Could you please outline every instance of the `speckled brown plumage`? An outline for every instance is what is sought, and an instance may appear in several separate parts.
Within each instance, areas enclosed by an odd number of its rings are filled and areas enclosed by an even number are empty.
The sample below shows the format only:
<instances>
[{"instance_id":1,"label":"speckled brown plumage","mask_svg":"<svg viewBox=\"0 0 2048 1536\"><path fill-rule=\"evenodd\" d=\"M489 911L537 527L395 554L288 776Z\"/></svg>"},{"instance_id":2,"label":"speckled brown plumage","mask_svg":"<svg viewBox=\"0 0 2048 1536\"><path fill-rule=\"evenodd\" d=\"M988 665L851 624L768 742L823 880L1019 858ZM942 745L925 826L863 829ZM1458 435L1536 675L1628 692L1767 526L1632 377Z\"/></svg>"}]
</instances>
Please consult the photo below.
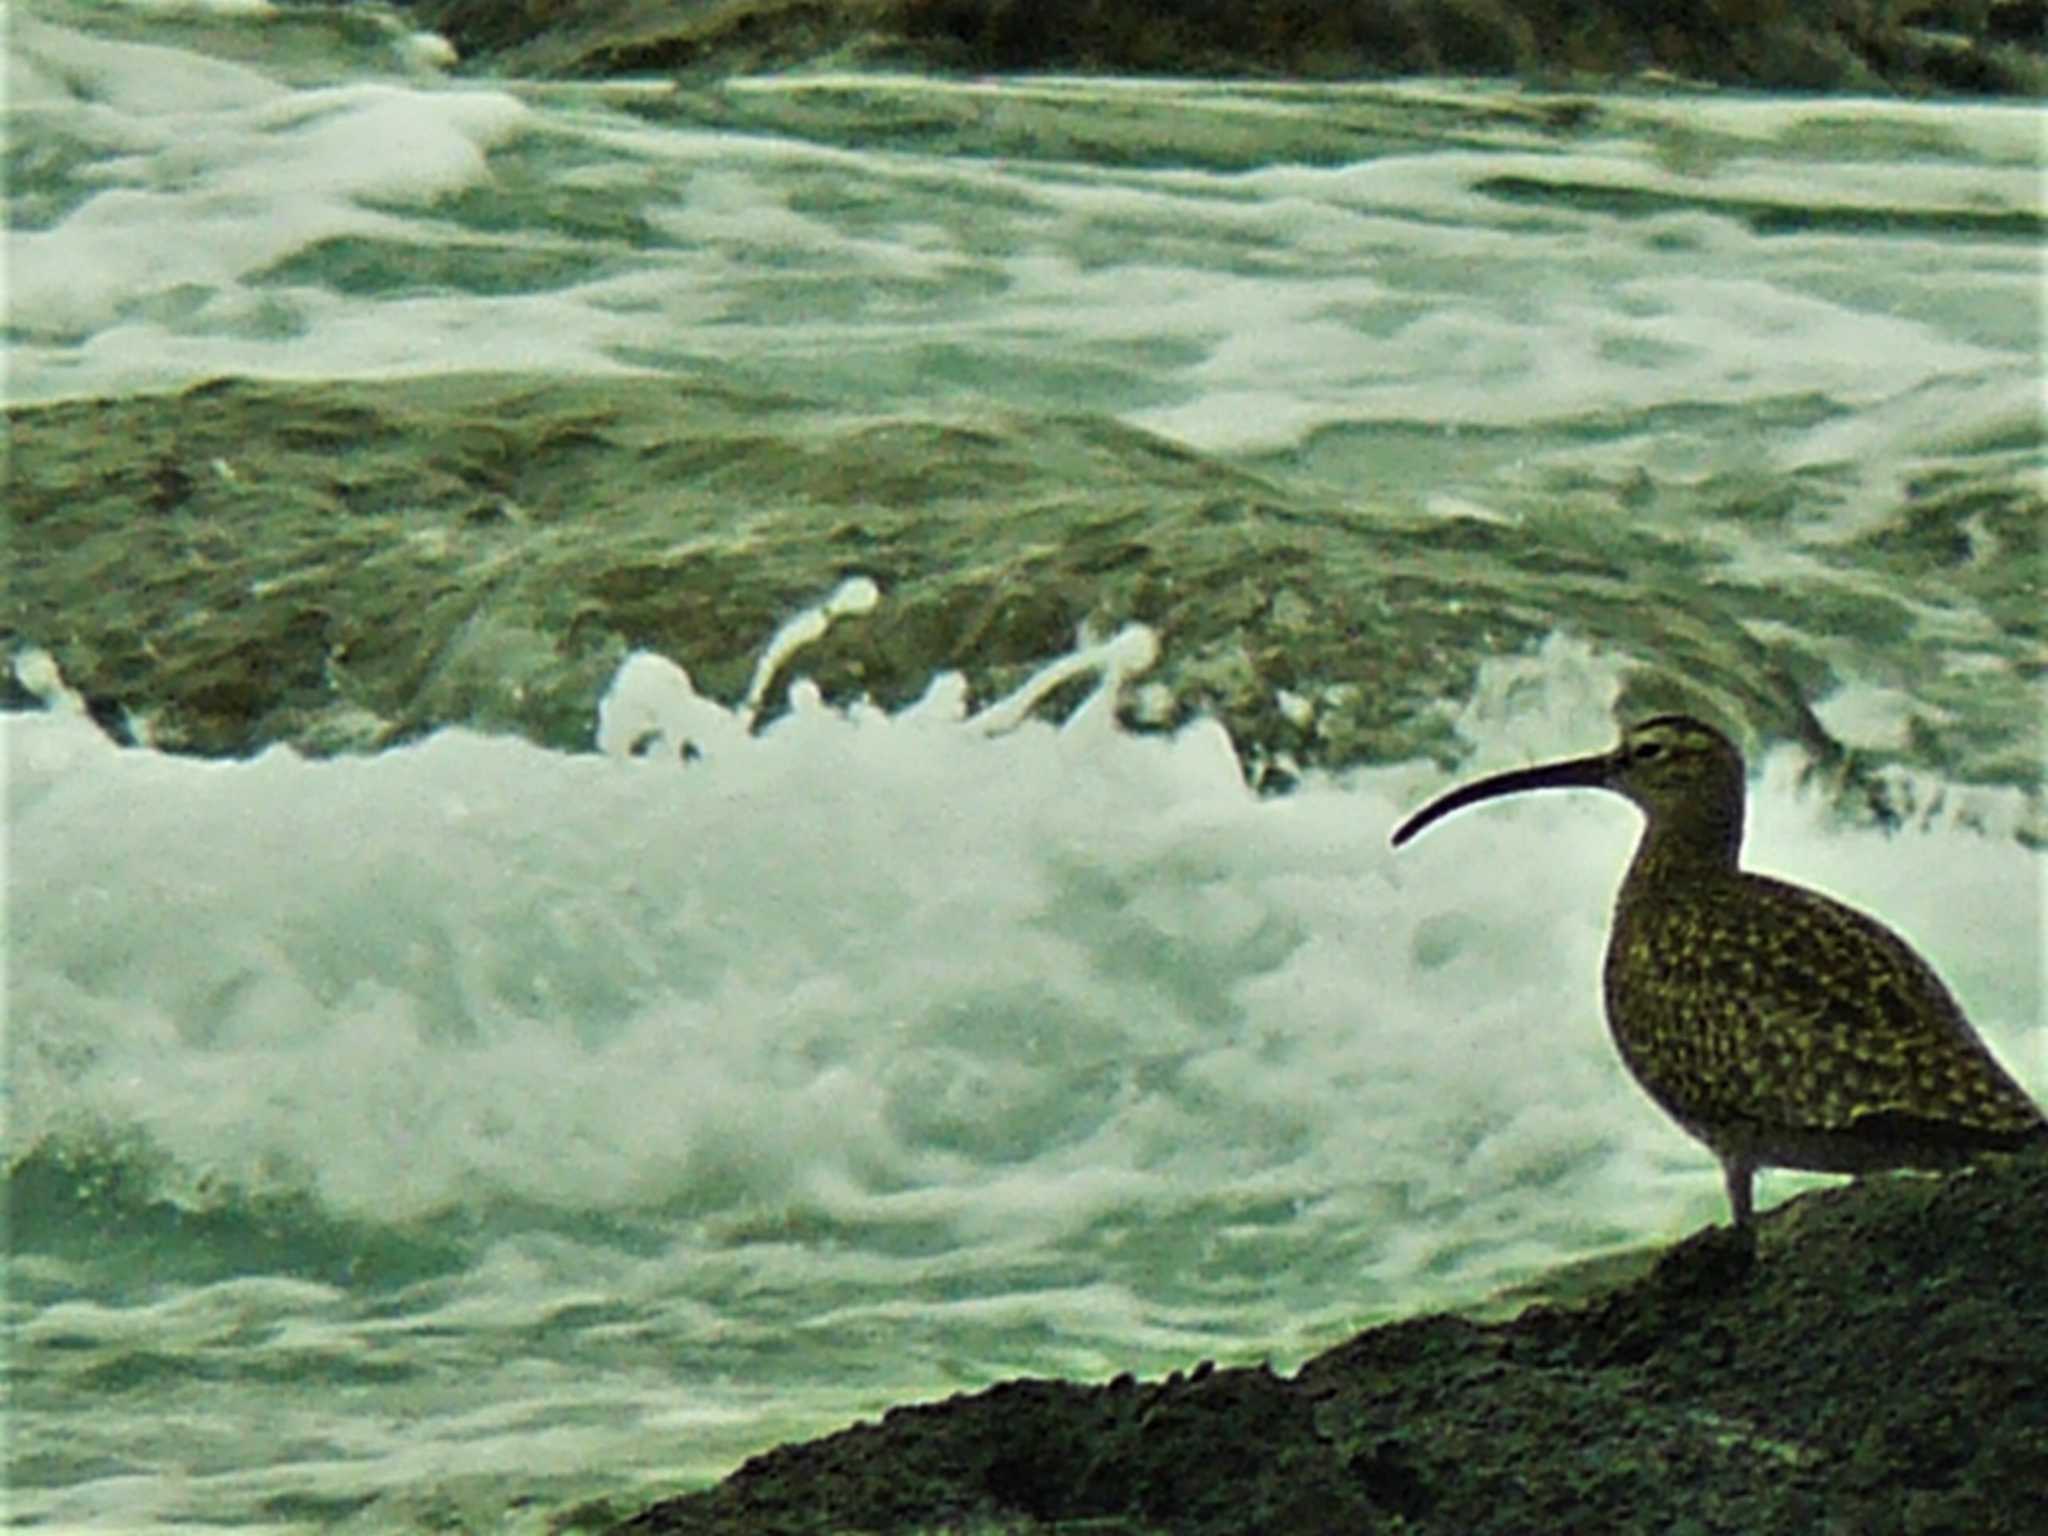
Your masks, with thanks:
<instances>
[{"instance_id":1,"label":"speckled brown plumage","mask_svg":"<svg viewBox=\"0 0 2048 1536\"><path fill-rule=\"evenodd\" d=\"M1762 1165L1850 1173L1886 1168L1941 1168L2048 1135L2048 1119L1992 1056L1930 966L1884 925L1818 892L1739 870L1745 778L1740 754L1723 734L1687 716L1660 716L1629 728L1611 753L1493 776L1453 791L1418 812L1394 834L1397 846L1443 815L1476 801L1537 788L1595 787L1620 792L1645 811L1646 829L1618 894L1605 967L1606 1012L1613 1038L1629 1070L1657 1103L1720 1158L1737 1227L1750 1226L1753 1170Z\"/></svg>"}]
</instances>

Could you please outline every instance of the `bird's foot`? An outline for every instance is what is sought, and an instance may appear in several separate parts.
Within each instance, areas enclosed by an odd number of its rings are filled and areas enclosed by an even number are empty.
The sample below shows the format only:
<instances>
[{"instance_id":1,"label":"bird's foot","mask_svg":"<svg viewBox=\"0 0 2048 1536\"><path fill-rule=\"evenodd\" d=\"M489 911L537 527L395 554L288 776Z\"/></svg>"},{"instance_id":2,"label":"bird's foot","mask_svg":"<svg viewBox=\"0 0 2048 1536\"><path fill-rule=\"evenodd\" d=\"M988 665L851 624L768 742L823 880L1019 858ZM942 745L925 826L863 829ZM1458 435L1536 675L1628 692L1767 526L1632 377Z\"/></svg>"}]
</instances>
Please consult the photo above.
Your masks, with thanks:
<instances>
[{"instance_id":1,"label":"bird's foot","mask_svg":"<svg viewBox=\"0 0 2048 1536\"><path fill-rule=\"evenodd\" d=\"M1673 1296L1710 1297L1742 1287L1757 1263L1756 1231L1750 1224L1706 1228L1672 1248L1657 1262L1652 1275L1660 1287Z\"/></svg>"}]
</instances>

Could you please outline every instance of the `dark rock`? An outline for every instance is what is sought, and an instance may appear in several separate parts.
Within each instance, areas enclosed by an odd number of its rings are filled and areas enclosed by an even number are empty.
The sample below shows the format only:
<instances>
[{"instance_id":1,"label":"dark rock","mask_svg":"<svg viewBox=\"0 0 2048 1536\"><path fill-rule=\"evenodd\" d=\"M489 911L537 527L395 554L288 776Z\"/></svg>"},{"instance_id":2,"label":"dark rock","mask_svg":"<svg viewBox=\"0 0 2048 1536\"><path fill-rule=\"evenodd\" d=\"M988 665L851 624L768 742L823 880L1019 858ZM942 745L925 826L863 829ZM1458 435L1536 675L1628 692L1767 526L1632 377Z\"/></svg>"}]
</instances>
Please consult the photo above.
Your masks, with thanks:
<instances>
[{"instance_id":1,"label":"dark rock","mask_svg":"<svg viewBox=\"0 0 2048 1536\"><path fill-rule=\"evenodd\" d=\"M1310 5L1288 0L730 0L678 5L665 0L419 0L418 14L488 69L535 75L735 74L821 63L982 71L1087 70L1158 75L1336 77L1415 74L1481 74L1531 79L1629 77L1647 69L1672 77L1767 89L2038 92L2045 82L2039 0L1973 0L1875 9L1856 0L1670 0L1651 6L1631 0L1337 0Z\"/></svg>"},{"instance_id":2,"label":"dark rock","mask_svg":"<svg viewBox=\"0 0 2048 1536\"><path fill-rule=\"evenodd\" d=\"M1709 1231L1655 1257L1646 1273L1573 1304L1540 1304L1503 1323L1437 1315L1374 1328L1281 1378L1262 1368L1221 1368L1147 1385L1014 1381L756 1457L715 1488L657 1504L615 1529L683 1536L967 1530L979 1532L1361 1533L1461 1536L1571 1530L1802 1536L1817 1530L2022 1536L2039 1530L2039 1491L2048 1480L2048 1290L2048 1152L1940 1178L1887 1177L1797 1199L1763 1217L1756 1251Z\"/></svg>"}]
</instances>

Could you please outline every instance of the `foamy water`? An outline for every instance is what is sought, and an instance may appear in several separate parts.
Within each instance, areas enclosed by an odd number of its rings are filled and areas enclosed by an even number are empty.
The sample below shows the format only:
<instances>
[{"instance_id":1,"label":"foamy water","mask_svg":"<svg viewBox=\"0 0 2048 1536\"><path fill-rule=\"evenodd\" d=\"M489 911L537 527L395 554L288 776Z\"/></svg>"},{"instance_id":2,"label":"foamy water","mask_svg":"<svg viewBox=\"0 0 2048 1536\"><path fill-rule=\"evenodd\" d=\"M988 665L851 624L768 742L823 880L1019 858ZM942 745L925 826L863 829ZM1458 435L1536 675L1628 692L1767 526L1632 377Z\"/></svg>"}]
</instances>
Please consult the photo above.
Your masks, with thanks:
<instances>
[{"instance_id":1,"label":"foamy water","mask_svg":"<svg viewBox=\"0 0 2048 1536\"><path fill-rule=\"evenodd\" d=\"M1607 99L1600 129L1578 140L1481 119L1461 141L1331 165L1215 171L886 151L641 121L611 91L419 80L416 50L394 29L381 73L314 85L173 47L95 37L66 24L87 15L50 0L18 17L9 44L10 130L68 169L21 186L9 247L14 399L163 386L229 372L306 378L503 367L579 372L718 367L759 386L889 408L988 404L1106 411L1207 449L1282 451L1335 431L1400 424L1489 430L1642 421L1617 451L1664 474L1740 466L1856 462L1879 480L1926 451L1921 442L1769 415L1799 401L1903 412L1953 439L2039 431L2040 262L2030 238L1964 239L1971 220L2042 214L2037 115L2027 106L1737 98ZM1419 110L1460 96L1428 85L1301 89L1083 80L962 83L846 76L755 81L735 92L858 101L864 92L1089 112L1227 113L1246 138L1313 112ZM1505 194L1516 183L1663 199L1640 217ZM1810 230L1751 219L1757 207L1811 218ZM1465 88L1478 107L1513 101L1512 92Z\"/></svg>"}]
</instances>

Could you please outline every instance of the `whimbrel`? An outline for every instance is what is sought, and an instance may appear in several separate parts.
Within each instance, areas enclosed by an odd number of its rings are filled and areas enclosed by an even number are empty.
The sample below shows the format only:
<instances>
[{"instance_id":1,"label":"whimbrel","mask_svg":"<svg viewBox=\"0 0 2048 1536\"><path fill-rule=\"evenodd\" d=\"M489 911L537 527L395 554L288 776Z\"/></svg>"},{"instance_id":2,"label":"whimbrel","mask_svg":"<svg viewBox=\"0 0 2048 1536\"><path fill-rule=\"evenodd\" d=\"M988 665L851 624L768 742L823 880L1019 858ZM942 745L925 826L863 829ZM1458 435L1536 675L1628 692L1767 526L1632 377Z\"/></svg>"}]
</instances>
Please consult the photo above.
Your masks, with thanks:
<instances>
[{"instance_id":1,"label":"whimbrel","mask_svg":"<svg viewBox=\"0 0 2048 1536\"><path fill-rule=\"evenodd\" d=\"M1762 1165L1841 1173L1956 1166L1981 1150L2011 1150L2048 1134L2048 1119L1990 1053L1934 971L1902 938L1877 921L1819 892L1739 869L1745 782L1741 755L1724 734L1688 716L1664 715L1628 727L1612 752L1494 775L1454 789L1410 817L1392 836L1397 847L1455 809L1527 790L1585 787L1618 791L1645 813L1646 827L1618 893L1604 967L1605 1007L1611 1034L1627 1068L1650 1097L1720 1161L1737 1230L1751 1232L1753 1172Z\"/></svg>"}]
</instances>

